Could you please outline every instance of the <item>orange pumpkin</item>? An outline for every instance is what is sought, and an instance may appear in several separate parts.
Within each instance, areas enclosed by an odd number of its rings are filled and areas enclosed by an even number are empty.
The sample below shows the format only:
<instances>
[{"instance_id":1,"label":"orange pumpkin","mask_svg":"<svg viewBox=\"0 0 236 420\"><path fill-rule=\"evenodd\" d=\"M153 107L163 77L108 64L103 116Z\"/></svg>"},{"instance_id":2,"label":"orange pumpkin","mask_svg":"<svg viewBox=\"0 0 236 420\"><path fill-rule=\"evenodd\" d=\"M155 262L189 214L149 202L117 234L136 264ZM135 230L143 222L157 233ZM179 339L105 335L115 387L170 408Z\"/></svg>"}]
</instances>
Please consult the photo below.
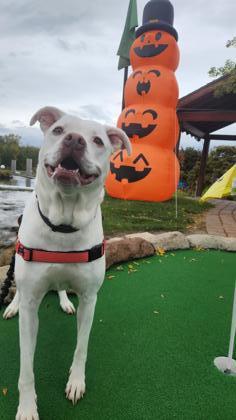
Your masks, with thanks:
<instances>
[{"instance_id":1,"label":"orange pumpkin","mask_svg":"<svg viewBox=\"0 0 236 420\"><path fill-rule=\"evenodd\" d=\"M132 105L129 107L124 109L118 120L118 127L124 130L132 143L143 144L148 144L171 149L173 150L177 142L179 134L179 127L175 109L165 107L152 103L143 105Z\"/></svg>"},{"instance_id":2,"label":"orange pumpkin","mask_svg":"<svg viewBox=\"0 0 236 420\"><path fill-rule=\"evenodd\" d=\"M177 43L178 35L173 26L174 10L169 0L150 0L145 6L143 16L143 24L136 32L137 37L130 49L130 59L134 72L130 75L125 88L125 107L118 120L118 126L124 130L130 139L133 147L132 155L128 157L125 151L118 152L111 158L110 169L106 184L107 191L111 196L124 199L154 201L164 201L170 199L177 187L179 176L179 164L174 151L179 135L179 127L176 112L176 108L178 97L178 86L174 74L179 62L179 51Z\"/></svg>"},{"instance_id":3,"label":"orange pumpkin","mask_svg":"<svg viewBox=\"0 0 236 420\"><path fill-rule=\"evenodd\" d=\"M133 200L154 201L164 201L170 199L175 191L178 183L179 173L179 164L175 154L169 150L165 150L156 146L151 146L148 144L134 144L132 155L128 157L125 150L113 154L110 164L110 171L106 183L106 190L110 196Z\"/></svg>"},{"instance_id":4,"label":"orange pumpkin","mask_svg":"<svg viewBox=\"0 0 236 420\"><path fill-rule=\"evenodd\" d=\"M125 90L125 106L131 106L131 104L158 103L158 104L176 108L179 94L178 87L174 72L161 66L144 66L143 66L135 70L129 77L126 83Z\"/></svg>"},{"instance_id":5,"label":"orange pumpkin","mask_svg":"<svg viewBox=\"0 0 236 420\"><path fill-rule=\"evenodd\" d=\"M179 62L179 51L177 43L174 37L170 34L164 31L160 30L153 30L144 33L137 38L132 45L130 51L130 58L131 64L134 70L144 65L148 65L152 66L155 65L159 66L163 66L173 71L177 69Z\"/></svg>"}]
</instances>

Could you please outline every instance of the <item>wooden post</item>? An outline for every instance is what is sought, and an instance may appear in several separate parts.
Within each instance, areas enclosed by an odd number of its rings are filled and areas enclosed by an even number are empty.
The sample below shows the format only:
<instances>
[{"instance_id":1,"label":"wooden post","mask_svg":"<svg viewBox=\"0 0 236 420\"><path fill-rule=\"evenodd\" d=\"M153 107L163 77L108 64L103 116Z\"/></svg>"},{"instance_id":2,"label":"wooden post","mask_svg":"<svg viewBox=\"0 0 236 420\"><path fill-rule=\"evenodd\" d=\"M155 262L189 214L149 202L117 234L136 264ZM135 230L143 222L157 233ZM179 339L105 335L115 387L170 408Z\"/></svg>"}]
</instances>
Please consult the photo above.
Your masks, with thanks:
<instances>
[{"instance_id":1,"label":"wooden post","mask_svg":"<svg viewBox=\"0 0 236 420\"><path fill-rule=\"evenodd\" d=\"M128 66L124 68L124 73L123 88L122 104L122 112L125 107L125 94L124 96L126 82L128 78Z\"/></svg>"},{"instance_id":2,"label":"wooden post","mask_svg":"<svg viewBox=\"0 0 236 420\"><path fill-rule=\"evenodd\" d=\"M175 147L175 153L176 155L178 159L179 157L179 153L181 138L181 128L179 131L178 141Z\"/></svg>"},{"instance_id":3,"label":"wooden post","mask_svg":"<svg viewBox=\"0 0 236 420\"><path fill-rule=\"evenodd\" d=\"M27 157L26 162L26 177L32 177L32 159L28 159Z\"/></svg>"},{"instance_id":4,"label":"wooden post","mask_svg":"<svg viewBox=\"0 0 236 420\"><path fill-rule=\"evenodd\" d=\"M11 170L12 174L15 174L16 172L16 160L11 160Z\"/></svg>"},{"instance_id":5,"label":"wooden post","mask_svg":"<svg viewBox=\"0 0 236 420\"><path fill-rule=\"evenodd\" d=\"M206 166L209 150L210 145L210 141L208 137L207 136L204 140L204 142L201 159L199 175L198 181L197 185L196 196L201 196L204 186L205 172Z\"/></svg>"}]
</instances>

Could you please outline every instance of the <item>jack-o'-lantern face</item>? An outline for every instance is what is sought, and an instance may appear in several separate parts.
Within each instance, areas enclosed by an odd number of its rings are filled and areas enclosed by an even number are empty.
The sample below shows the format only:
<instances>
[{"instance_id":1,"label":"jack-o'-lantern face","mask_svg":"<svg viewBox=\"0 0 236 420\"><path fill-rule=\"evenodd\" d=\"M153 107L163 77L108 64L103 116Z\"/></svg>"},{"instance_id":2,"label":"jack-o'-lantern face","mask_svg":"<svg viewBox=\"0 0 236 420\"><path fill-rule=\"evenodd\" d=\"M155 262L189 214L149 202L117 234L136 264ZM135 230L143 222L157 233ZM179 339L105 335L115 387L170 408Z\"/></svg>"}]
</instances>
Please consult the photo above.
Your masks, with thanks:
<instances>
[{"instance_id":1,"label":"jack-o'-lantern face","mask_svg":"<svg viewBox=\"0 0 236 420\"><path fill-rule=\"evenodd\" d=\"M152 74L156 76L156 77L160 77L160 72L159 70L151 69L150 71L149 69L146 76L146 73L140 70L135 71L132 77L137 80L137 77L140 76L141 80L139 80L137 81L136 90L137 94L141 96L149 93L151 87L151 83L150 78Z\"/></svg>"},{"instance_id":2,"label":"jack-o'-lantern face","mask_svg":"<svg viewBox=\"0 0 236 420\"><path fill-rule=\"evenodd\" d=\"M158 113L156 109L148 108L139 109L136 107L129 107L124 110L120 117L118 122L118 126L125 132L130 139L135 140L146 138L150 136L150 134L157 128Z\"/></svg>"},{"instance_id":3,"label":"jack-o'-lantern face","mask_svg":"<svg viewBox=\"0 0 236 420\"><path fill-rule=\"evenodd\" d=\"M129 77L126 83L125 90L125 105L130 106L133 104L156 103L168 106L169 107L176 107L178 96L178 85L174 73L170 70L163 68L159 68L155 66L142 66L134 71Z\"/></svg>"},{"instance_id":4,"label":"jack-o'-lantern face","mask_svg":"<svg viewBox=\"0 0 236 420\"><path fill-rule=\"evenodd\" d=\"M179 174L179 165L176 156L172 150L168 150L163 148L146 144L139 144L135 143L132 148L132 153L130 157L125 150L115 154L111 157L110 166L110 170L106 182L106 189L109 195L126 199L153 201L161 201L170 199L175 190L178 182Z\"/></svg>"},{"instance_id":5,"label":"jack-o'-lantern face","mask_svg":"<svg viewBox=\"0 0 236 420\"><path fill-rule=\"evenodd\" d=\"M145 33L140 36L140 40L141 44L134 47L134 53L139 57L145 58L148 57L153 57L158 55L162 53L167 47L168 49L168 45L167 43L163 43L162 36L162 32L158 31L159 32L149 32L149 34L145 34Z\"/></svg>"},{"instance_id":6,"label":"jack-o'-lantern face","mask_svg":"<svg viewBox=\"0 0 236 420\"><path fill-rule=\"evenodd\" d=\"M167 32L159 30L153 30L144 33L137 38L132 45L130 51L130 58L132 66L135 69L143 64L151 64L162 65L172 70L176 70L179 60L179 52L177 44L175 38Z\"/></svg>"},{"instance_id":7,"label":"jack-o'-lantern face","mask_svg":"<svg viewBox=\"0 0 236 420\"><path fill-rule=\"evenodd\" d=\"M124 152L122 151L116 154L110 163L110 168L111 174L114 174L117 181L121 182L126 179L128 183L131 183L139 181L144 178L150 173L151 169L147 160L143 153L139 153L133 160L131 165L123 164L124 160ZM143 170L138 169L138 165L143 165Z\"/></svg>"},{"instance_id":8,"label":"jack-o'-lantern face","mask_svg":"<svg viewBox=\"0 0 236 420\"><path fill-rule=\"evenodd\" d=\"M174 108L158 105L158 107L152 103L148 103L147 105L143 104L137 105L139 104L132 105L124 109L118 120L118 127L124 130L131 141L132 144L151 144L168 148L173 150L177 142L179 133L179 127L176 112Z\"/></svg>"}]
</instances>

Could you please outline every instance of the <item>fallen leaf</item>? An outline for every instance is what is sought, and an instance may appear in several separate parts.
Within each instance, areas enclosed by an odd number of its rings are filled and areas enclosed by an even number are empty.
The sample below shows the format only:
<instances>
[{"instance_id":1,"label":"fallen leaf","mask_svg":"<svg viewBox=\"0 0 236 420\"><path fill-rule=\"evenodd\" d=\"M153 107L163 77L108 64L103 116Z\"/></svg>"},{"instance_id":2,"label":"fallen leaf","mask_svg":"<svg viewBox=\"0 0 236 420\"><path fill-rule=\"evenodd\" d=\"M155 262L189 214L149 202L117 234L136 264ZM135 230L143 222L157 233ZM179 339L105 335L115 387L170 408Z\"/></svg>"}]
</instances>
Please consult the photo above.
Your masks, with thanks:
<instances>
[{"instance_id":1,"label":"fallen leaf","mask_svg":"<svg viewBox=\"0 0 236 420\"><path fill-rule=\"evenodd\" d=\"M135 265L139 266L140 264L138 262L134 262Z\"/></svg>"},{"instance_id":2,"label":"fallen leaf","mask_svg":"<svg viewBox=\"0 0 236 420\"><path fill-rule=\"evenodd\" d=\"M173 253L169 254L174 257L176 255Z\"/></svg>"},{"instance_id":3,"label":"fallen leaf","mask_svg":"<svg viewBox=\"0 0 236 420\"><path fill-rule=\"evenodd\" d=\"M163 256L166 252L164 249L164 248L161 247L157 247L156 252L157 255Z\"/></svg>"},{"instance_id":4,"label":"fallen leaf","mask_svg":"<svg viewBox=\"0 0 236 420\"><path fill-rule=\"evenodd\" d=\"M110 275L107 277L109 280L115 278L115 276L113 275Z\"/></svg>"},{"instance_id":5,"label":"fallen leaf","mask_svg":"<svg viewBox=\"0 0 236 420\"><path fill-rule=\"evenodd\" d=\"M3 395L6 396L8 392L8 388L3 388L2 391Z\"/></svg>"},{"instance_id":6,"label":"fallen leaf","mask_svg":"<svg viewBox=\"0 0 236 420\"><path fill-rule=\"evenodd\" d=\"M195 249L195 251L205 251L205 249L200 246L197 246Z\"/></svg>"},{"instance_id":7,"label":"fallen leaf","mask_svg":"<svg viewBox=\"0 0 236 420\"><path fill-rule=\"evenodd\" d=\"M123 266L117 266L116 269L118 271L123 271L124 270Z\"/></svg>"}]
</instances>

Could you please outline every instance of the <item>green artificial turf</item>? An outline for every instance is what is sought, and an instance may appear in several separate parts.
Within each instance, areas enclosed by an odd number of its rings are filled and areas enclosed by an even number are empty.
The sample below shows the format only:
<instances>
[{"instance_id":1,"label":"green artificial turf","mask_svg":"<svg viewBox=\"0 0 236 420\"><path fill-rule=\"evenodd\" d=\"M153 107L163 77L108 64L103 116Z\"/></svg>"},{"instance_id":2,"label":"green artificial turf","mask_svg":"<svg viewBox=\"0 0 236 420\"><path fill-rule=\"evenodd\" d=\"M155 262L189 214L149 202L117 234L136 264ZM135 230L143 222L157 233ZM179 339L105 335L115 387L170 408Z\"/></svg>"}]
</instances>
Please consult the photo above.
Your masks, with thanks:
<instances>
[{"instance_id":1,"label":"green artificial turf","mask_svg":"<svg viewBox=\"0 0 236 420\"><path fill-rule=\"evenodd\" d=\"M236 417L236 378L221 374L213 365L214 357L227 354L229 339L233 294L236 277L236 254L216 251L179 251L112 268L107 272L105 282L100 292L90 341L87 368L87 389L84 399L75 407L65 399L64 390L76 340L76 323L75 316L68 316L60 310L56 293L50 293L43 302L40 309L40 327L35 362L36 385L38 397L38 407L41 420L158 420L230 420ZM0 317L0 418L6 420L14 420L18 400L17 385L19 365L18 318L5 321ZM7 389L6 395L3 394L3 388ZM74 304L77 298L73 297Z\"/></svg>"}]
</instances>

